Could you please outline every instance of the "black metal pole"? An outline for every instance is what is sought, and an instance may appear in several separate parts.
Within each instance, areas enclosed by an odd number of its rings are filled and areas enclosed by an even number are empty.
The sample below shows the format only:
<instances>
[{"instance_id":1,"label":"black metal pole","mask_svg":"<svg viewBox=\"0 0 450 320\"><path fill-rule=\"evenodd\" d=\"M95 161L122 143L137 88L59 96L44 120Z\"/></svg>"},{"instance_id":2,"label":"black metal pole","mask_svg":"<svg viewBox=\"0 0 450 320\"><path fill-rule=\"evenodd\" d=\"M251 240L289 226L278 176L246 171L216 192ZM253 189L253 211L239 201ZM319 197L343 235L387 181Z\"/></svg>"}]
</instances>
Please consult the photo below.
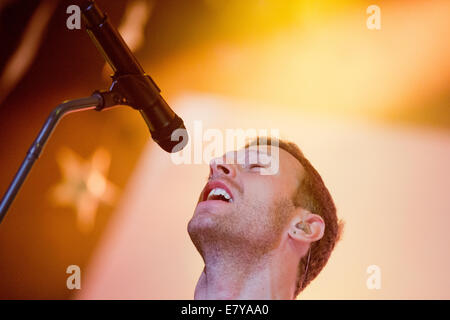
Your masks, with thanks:
<instances>
[{"instance_id":1,"label":"black metal pole","mask_svg":"<svg viewBox=\"0 0 450 320\"><path fill-rule=\"evenodd\" d=\"M55 127L61 118L66 114L79 111L94 109L99 107L103 108L104 103L101 94L95 94L90 97L77 99L64 102L56 107L50 114L35 140L28 151L26 156L14 178L7 190L0 204L0 223L1 223L16 195L31 169L34 163L39 157L47 141Z\"/></svg>"}]
</instances>

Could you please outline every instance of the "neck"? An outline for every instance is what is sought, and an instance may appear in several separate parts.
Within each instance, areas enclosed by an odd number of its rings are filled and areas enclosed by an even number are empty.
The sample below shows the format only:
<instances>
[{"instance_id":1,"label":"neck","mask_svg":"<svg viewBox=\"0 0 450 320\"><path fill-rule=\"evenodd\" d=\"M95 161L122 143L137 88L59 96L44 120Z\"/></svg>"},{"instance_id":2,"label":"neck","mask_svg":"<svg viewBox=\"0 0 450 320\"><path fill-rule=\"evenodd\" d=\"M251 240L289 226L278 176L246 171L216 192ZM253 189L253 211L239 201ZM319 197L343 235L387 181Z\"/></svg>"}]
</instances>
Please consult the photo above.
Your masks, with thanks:
<instances>
[{"instance_id":1,"label":"neck","mask_svg":"<svg viewBox=\"0 0 450 320\"><path fill-rule=\"evenodd\" d=\"M205 262L205 266L196 287L194 299L221 299L234 300L255 299L260 300L271 299L293 299L295 290L298 266L298 259L292 258L295 256L289 248L285 249L278 248L270 252L260 256L248 257L248 250L244 253L240 254L236 249L228 251L216 251L217 248L211 252L205 251L203 257ZM220 256L216 253L220 252Z\"/></svg>"}]
</instances>

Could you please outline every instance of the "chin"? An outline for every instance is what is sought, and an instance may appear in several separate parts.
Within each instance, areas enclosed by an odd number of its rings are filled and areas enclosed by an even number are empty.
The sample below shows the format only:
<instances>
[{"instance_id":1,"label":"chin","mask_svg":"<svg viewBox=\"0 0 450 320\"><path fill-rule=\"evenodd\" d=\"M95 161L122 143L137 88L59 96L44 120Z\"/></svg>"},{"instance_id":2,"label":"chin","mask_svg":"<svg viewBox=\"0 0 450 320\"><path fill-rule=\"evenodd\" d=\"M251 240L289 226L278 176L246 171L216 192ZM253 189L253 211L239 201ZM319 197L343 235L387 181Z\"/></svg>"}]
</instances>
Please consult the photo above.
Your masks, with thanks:
<instances>
[{"instance_id":1,"label":"chin","mask_svg":"<svg viewBox=\"0 0 450 320\"><path fill-rule=\"evenodd\" d=\"M188 224L188 230L189 234L196 232L200 229L210 228L214 226L215 222L214 221L213 214L206 210L197 207L191 219Z\"/></svg>"},{"instance_id":2,"label":"chin","mask_svg":"<svg viewBox=\"0 0 450 320\"><path fill-rule=\"evenodd\" d=\"M187 228L188 233L191 240L197 249L201 254L202 250L202 245L206 242L216 233L217 225L218 224L212 217L205 214L199 214L196 212L189 222Z\"/></svg>"},{"instance_id":3,"label":"chin","mask_svg":"<svg viewBox=\"0 0 450 320\"><path fill-rule=\"evenodd\" d=\"M224 219L229 219L226 217L229 217L231 212L229 204L222 201L211 200L198 203L193 215L191 219L188 224L188 232L192 238L193 235L200 233L207 234L208 231L212 231L215 232L219 227L225 223Z\"/></svg>"}]
</instances>

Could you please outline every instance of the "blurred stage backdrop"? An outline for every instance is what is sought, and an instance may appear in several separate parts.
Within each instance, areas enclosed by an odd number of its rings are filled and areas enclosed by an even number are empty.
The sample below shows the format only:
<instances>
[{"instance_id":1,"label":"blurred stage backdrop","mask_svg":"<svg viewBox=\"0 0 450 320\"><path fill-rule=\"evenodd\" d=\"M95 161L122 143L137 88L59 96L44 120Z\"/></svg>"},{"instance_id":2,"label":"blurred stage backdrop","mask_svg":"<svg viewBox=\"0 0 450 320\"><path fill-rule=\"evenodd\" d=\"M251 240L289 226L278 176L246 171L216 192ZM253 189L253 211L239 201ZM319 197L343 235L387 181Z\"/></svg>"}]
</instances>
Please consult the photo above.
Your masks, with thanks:
<instances>
[{"instance_id":1,"label":"blurred stage backdrop","mask_svg":"<svg viewBox=\"0 0 450 320\"><path fill-rule=\"evenodd\" d=\"M322 175L334 197L340 217L346 221L345 232L326 268L298 298L303 299L383 299L450 298L449 226L450 222L450 1L388 1L164 0L97 1L100 7L108 13L143 66L161 88L164 97L192 131L195 120L202 120L203 128L280 129L281 137L297 142ZM177 165L153 142L139 113L126 106L101 112L89 111L69 115L59 124L0 227L0 299L191 299L203 264L185 230L208 174L207 164ZM66 8L77 1L42 1L11 0L0 3L0 192L2 196L50 111L64 100L88 96L94 89L108 89L110 71L84 30L68 30ZM66 269L70 264L81 267L81 290L68 290ZM381 10L381 30L368 30L366 7L376 4ZM377 265L381 272L381 289L367 289L369 265Z\"/></svg>"}]
</instances>

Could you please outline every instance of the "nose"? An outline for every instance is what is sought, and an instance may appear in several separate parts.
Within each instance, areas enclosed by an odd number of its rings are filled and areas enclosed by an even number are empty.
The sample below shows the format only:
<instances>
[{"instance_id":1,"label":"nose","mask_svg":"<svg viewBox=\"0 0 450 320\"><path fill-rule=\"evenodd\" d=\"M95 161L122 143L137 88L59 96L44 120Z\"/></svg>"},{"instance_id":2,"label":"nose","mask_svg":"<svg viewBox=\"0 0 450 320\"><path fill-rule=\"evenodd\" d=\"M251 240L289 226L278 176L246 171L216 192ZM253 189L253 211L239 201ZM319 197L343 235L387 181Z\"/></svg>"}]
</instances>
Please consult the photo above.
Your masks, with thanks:
<instances>
[{"instance_id":1,"label":"nose","mask_svg":"<svg viewBox=\"0 0 450 320\"><path fill-rule=\"evenodd\" d=\"M223 158L217 158L210 161L210 178L214 178L222 176L226 176L232 178L236 176L236 171L235 167L231 164L226 164Z\"/></svg>"}]
</instances>

